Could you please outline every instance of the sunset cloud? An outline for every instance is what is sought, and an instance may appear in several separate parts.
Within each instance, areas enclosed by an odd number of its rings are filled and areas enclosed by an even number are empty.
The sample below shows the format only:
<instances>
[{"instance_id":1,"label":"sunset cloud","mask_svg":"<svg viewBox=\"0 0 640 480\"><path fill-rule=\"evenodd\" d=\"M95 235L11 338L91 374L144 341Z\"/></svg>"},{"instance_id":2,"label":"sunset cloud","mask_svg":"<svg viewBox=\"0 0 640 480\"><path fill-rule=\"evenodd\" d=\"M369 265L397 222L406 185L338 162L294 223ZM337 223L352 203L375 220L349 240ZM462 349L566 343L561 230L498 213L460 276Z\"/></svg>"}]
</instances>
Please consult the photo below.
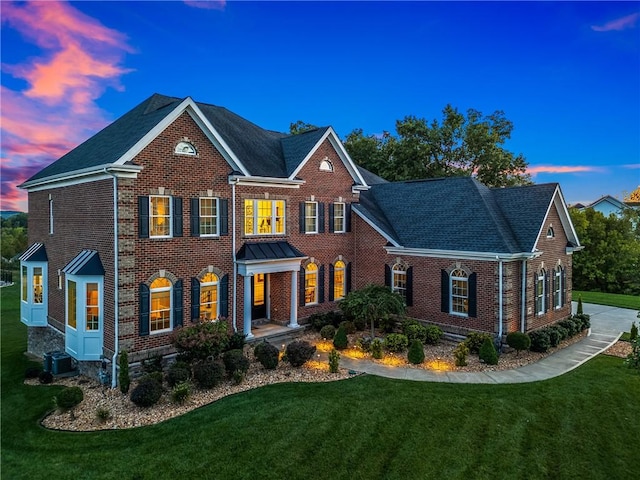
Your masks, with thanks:
<instances>
[{"instance_id":1,"label":"sunset cloud","mask_svg":"<svg viewBox=\"0 0 640 480\"><path fill-rule=\"evenodd\" d=\"M603 170L601 168L592 166L568 166L548 165L546 166L536 166L527 168L527 173L533 175L540 173L570 173L593 172L600 172Z\"/></svg>"},{"instance_id":2,"label":"sunset cloud","mask_svg":"<svg viewBox=\"0 0 640 480\"><path fill-rule=\"evenodd\" d=\"M591 26L591 29L597 32L622 31L626 29L635 28L638 21L640 17L640 13L634 13L629 15L610 21L600 26L595 25Z\"/></svg>"},{"instance_id":3,"label":"sunset cloud","mask_svg":"<svg viewBox=\"0 0 640 480\"><path fill-rule=\"evenodd\" d=\"M13 90L6 86L2 87L1 129L2 133L2 210L26 210L26 194L15 187L44 166L62 155L111 121L106 113L95 104L107 88L122 90L121 77L131 71L121 65L125 54L136 52L127 43L127 36L106 26L64 2L32 2L24 3L2 2L2 26L19 32L25 40L40 48L40 55L18 64L2 64L2 71L27 84L22 90Z\"/></svg>"},{"instance_id":4,"label":"sunset cloud","mask_svg":"<svg viewBox=\"0 0 640 480\"><path fill-rule=\"evenodd\" d=\"M189 6L197 8L206 9L220 10L224 10L226 5L226 0L213 1L209 0L184 0L184 3Z\"/></svg>"},{"instance_id":5,"label":"sunset cloud","mask_svg":"<svg viewBox=\"0 0 640 480\"><path fill-rule=\"evenodd\" d=\"M640 169L640 163L636 164L628 164L622 165L623 168L628 169Z\"/></svg>"}]
</instances>

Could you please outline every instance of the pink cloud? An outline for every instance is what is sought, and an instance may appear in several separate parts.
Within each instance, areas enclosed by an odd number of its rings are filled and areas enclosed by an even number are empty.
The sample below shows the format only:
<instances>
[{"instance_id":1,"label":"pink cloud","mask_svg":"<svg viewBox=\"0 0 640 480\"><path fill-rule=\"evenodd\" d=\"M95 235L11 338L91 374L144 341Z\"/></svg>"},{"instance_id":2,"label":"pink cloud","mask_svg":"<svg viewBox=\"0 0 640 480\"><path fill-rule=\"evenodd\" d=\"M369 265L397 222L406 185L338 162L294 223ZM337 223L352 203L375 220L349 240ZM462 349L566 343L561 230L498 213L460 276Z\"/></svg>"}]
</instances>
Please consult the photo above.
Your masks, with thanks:
<instances>
[{"instance_id":1,"label":"pink cloud","mask_svg":"<svg viewBox=\"0 0 640 480\"><path fill-rule=\"evenodd\" d=\"M598 167L588 166L566 166L548 165L546 166L538 166L530 167L526 170L528 174L535 175L539 173L570 173L591 172L595 172L602 171L602 169Z\"/></svg>"},{"instance_id":2,"label":"pink cloud","mask_svg":"<svg viewBox=\"0 0 640 480\"><path fill-rule=\"evenodd\" d=\"M41 55L13 65L2 64L3 71L26 82L26 86L21 92L2 86L2 110L0 114L0 127L2 134L2 209L26 210L26 193L15 188L45 165L58 158L109 123L108 115L95 104L107 88L122 90L121 77L131 71L121 65L126 53L134 53L134 49L129 46L125 35L107 27L64 2L39 2L15 3L2 1L2 28L14 28L26 40L41 48Z\"/></svg>"},{"instance_id":3,"label":"pink cloud","mask_svg":"<svg viewBox=\"0 0 640 480\"><path fill-rule=\"evenodd\" d=\"M640 13L634 13L629 15L610 21L600 26L595 25L591 26L591 29L597 32L619 31L631 28L635 28L637 22L640 17Z\"/></svg>"},{"instance_id":4,"label":"pink cloud","mask_svg":"<svg viewBox=\"0 0 640 480\"><path fill-rule=\"evenodd\" d=\"M189 6L197 8L206 9L220 10L224 10L226 5L226 0L210 1L212 0L184 0L184 3Z\"/></svg>"},{"instance_id":5,"label":"pink cloud","mask_svg":"<svg viewBox=\"0 0 640 480\"><path fill-rule=\"evenodd\" d=\"M623 168L630 169L640 169L640 163L636 164L628 164L622 165Z\"/></svg>"}]
</instances>

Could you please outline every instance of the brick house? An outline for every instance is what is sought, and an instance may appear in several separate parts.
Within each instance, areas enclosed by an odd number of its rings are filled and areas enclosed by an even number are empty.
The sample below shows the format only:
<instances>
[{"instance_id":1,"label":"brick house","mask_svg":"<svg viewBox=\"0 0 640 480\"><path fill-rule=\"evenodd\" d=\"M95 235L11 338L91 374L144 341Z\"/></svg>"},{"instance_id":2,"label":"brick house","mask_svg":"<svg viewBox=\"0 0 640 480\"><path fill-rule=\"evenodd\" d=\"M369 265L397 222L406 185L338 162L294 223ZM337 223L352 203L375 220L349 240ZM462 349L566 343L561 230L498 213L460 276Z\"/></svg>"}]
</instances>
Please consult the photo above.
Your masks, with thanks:
<instances>
[{"instance_id":1,"label":"brick house","mask_svg":"<svg viewBox=\"0 0 640 480\"><path fill-rule=\"evenodd\" d=\"M86 368L125 349L133 360L171 352L170 337L175 328L203 321L226 321L232 329L252 337L253 322L260 319L296 328L314 313L337 309L337 302L351 290L372 283L385 283L405 297L410 316L438 324L455 334L477 329L501 336L512 330L529 331L570 315L572 251L580 248L558 184L490 190L470 177L389 183L354 164L331 126L292 136L263 129L223 108L156 94L22 184L29 194L29 248L21 257L21 319L28 327L28 351L37 354L62 348Z\"/></svg>"}]
</instances>

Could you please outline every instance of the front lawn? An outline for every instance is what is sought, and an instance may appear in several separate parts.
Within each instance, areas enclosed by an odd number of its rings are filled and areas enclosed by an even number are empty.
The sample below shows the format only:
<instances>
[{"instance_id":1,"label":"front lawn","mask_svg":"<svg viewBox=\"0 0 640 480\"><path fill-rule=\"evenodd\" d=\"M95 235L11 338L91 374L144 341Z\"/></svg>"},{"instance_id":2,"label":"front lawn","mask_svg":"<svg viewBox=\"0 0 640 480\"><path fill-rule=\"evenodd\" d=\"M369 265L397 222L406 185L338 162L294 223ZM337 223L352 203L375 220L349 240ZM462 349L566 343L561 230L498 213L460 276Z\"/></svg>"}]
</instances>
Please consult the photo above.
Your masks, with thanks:
<instances>
[{"instance_id":1,"label":"front lawn","mask_svg":"<svg viewBox=\"0 0 640 480\"><path fill-rule=\"evenodd\" d=\"M640 296L604 293L600 292L581 291L573 290L572 295L573 300L576 302L581 295L583 303L590 303L631 309L640 310Z\"/></svg>"},{"instance_id":2,"label":"front lawn","mask_svg":"<svg viewBox=\"0 0 640 480\"><path fill-rule=\"evenodd\" d=\"M620 358L600 356L566 375L545 382L513 385L462 385L400 381L368 376L330 383L277 384L238 394L161 424L130 430L77 433L48 431L39 426L38 419L50 408L55 386L24 386L26 329L18 320L18 290L16 286L2 289L2 413L2 477L14 479L172 479L176 478L257 479L326 479L487 478L628 479L637 472L638 402L640 395L640 375L624 367Z\"/></svg>"}]
</instances>

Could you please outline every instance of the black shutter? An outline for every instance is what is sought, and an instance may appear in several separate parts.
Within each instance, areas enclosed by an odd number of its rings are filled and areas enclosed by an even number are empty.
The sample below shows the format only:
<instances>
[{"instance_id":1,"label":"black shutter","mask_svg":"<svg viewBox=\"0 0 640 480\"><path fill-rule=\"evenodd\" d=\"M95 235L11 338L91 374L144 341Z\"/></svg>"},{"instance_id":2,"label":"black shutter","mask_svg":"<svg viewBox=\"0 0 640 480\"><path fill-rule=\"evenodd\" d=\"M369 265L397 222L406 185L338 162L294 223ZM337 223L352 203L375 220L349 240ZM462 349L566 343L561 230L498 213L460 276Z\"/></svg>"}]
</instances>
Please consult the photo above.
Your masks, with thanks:
<instances>
[{"instance_id":1,"label":"black shutter","mask_svg":"<svg viewBox=\"0 0 640 480\"><path fill-rule=\"evenodd\" d=\"M220 282L219 296L220 308L220 318L227 318L229 315L228 303L229 305L228 296L228 291L229 277L227 273L222 278Z\"/></svg>"},{"instance_id":2,"label":"black shutter","mask_svg":"<svg viewBox=\"0 0 640 480\"><path fill-rule=\"evenodd\" d=\"M325 207L324 203L317 203L317 209L318 209L317 213L318 229L318 233L324 233L325 229L325 214L324 207Z\"/></svg>"},{"instance_id":3,"label":"black shutter","mask_svg":"<svg viewBox=\"0 0 640 480\"><path fill-rule=\"evenodd\" d=\"M413 305L413 267L408 267L406 271L406 285L405 296L406 306L409 307Z\"/></svg>"},{"instance_id":4,"label":"black shutter","mask_svg":"<svg viewBox=\"0 0 640 480\"><path fill-rule=\"evenodd\" d=\"M149 335L150 323L150 289L148 285L141 283L139 286L139 336L145 336Z\"/></svg>"},{"instance_id":5,"label":"black shutter","mask_svg":"<svg viewBox=\"0 0 640 480\"><path fill-rule=\"evenodd\" d=\"M325 275L324 276L325 269L324 265L321 265L318 270L318 303L324 303L325 285L324 279Z\"/></svg>"},{"instance_id":6,"label":"black shutter","mask_svg":"<svg viewBox=\"0 0 640 480\"><path fill-rule=\"evenodd\" d=\"M145 196L138 196L138 220L139 238L149 238L149 197Z\"/></svg>"},{"instance_id":7,"label":"black shutter","mask_svg":"<svg viewBox=\"0 0 640 480\"><path fill-rule=\"evenodd\" d=\"M183 307L183 281L178 279L173 286L173 327L176 328L183 325L184 310Z\"/></svg>"},{"instance_id":8,"label":"black shutter","mask_svg":"<svg viewBox=\"0 0 640 480\"><path fill-rule=\"evenodd\" d=\"M477 317L477 277L476 273L469 274L468 285L468 313L469 317Z\"/></svg>"},{"instance_id":9,"label":"black shutter","mask_svg":"<svg viewBox=\"0 0 640 480\"><path fill-rule=\"evenodd\" d=\"M328 301L333 301L334 299L334 282L335 268L333 264L329 264L329 286Z\"/></svg>"},{"instance_id":10,"label":"black shutter","mask_svg":"<svg viewBox=\"0 0 640 480\"><path fill-rule=\"evenodd\" d=\"M300 202L299 207L299 229L300 233L305 233L305 202Z\"/></svg>"},{"instance_id":11,"label":"black shutter","mask_svg":"<svg viewBox=\"0 0 640 480\"><path fill-rule=\"evenodd\" d=\"M228 223L228 199L219 199L220 217L220 230L219 235L225 236L229 234Z\"/></svg>"},{"instance_id":12,"label":"black shutter","mask_svg":"<svg viewBox=\"0 0 640 480\"><path fill-rule=\"evenodd\" d=\"M385 264L385 277L384 275L385 286L392 288L392 276L391 267Z\"/></svg>"},{"instance_id":13,"label":"black shutter","mask_svg":"<svg viewBox=\"0 0 640 480\"><path fill-rule=\"evenodd\" d=\"M449 287L449 275L445 270L441 270L441 312L450 313Z\"/></svg>"},{"instance_id":14,"label":"black shutter","mask_svg":"<svg viewBox=\"0 0 640 480\"><path fill-rule=\"evenodd\" d=\"M351 230L351 204L346 202L344 212L345 218L344 216L345 228L345 232L350 232Z\"/></svg>"},{"instance_id":15,"label":"black shutter","mask_svg":"<svg viewBox=\"0 0 640 480\"><path fill-rule=\"evenodd\" d=\"M533 294L534 304L534 315L536 316L540 315L537 304L538 302L538 290L537 286L538 278L539 274L535 273L534 274L533 290L534 296Z\"/></svg>"},{"instance_id":16,"label":"black shutter","mask_svg":"<svg viewBox=\"0 0 640 480\"><path fill-rule=\"evenodd\" d=\"M200 317L200 282L198 278L192 277L191 280L191 321L195 323L199 321Z\"/></svg>"},{"instance_id":17,"label":"black shutter","mask_svg":"<svg viewBox=\"0 0 640 480\"><path fill-rule=\"evenodd\" d=\"M173 237L183 237L183 217L182 198L178 197L172 197L173 205L173 210L172 214L173 218Z\"/></svg>"},{"instance_id":18,"label":"black shutter","mask_svg":"<svg viewBox=\"0 0 640 480\"><path fill-rule=\"evenodd\" d=\"M301 307L305 306L305 271L304 267L300 267L299 280L299 302L298 302Z\"/></svg>"},{"instance_id":19,"label":"black shutter","mask_svg":"<svg viewBox=\"0 0 640 480\"><path fill-rule=\"evenodd\" d=\"M190 198L190 234L192 237L196 237L200 235L199 226L200 225L199 218L199 198Z\"/></svg>"},{"instance_id":20,"label":"black shutter","mask_svg":"<svg viewBox=\"0 0 640 480\"><path fill-rule=\"evenodd\" d=\"M328 209L329 215L329 232L332 233L335 231L334 226L334 203L329 203Z\"/></svg>"},{"instance_id":21,"label":"black shutter","mask_svg":"<svg viewBox=\"0 0 640 480\"><path fill-rule=\"evenodd\" d=\"M346 266L346 271L345 276L346 274L346 288L345 295L349 293L350 292L352 287L351 278L351 264L349 261Z\"/></svg>"},{"instance_id":22,"label":"black shutter","mask_svg":"<svg viewBox=\"0 0 640 480\"><path fill-rule=\"evenodd\" d=\"M561 290L562 288L561 295L561 306L564 306L566 303L566 294L567 290L566 285L566 269L562 269L561 272Z\"/></svg>"}]
</instances>

